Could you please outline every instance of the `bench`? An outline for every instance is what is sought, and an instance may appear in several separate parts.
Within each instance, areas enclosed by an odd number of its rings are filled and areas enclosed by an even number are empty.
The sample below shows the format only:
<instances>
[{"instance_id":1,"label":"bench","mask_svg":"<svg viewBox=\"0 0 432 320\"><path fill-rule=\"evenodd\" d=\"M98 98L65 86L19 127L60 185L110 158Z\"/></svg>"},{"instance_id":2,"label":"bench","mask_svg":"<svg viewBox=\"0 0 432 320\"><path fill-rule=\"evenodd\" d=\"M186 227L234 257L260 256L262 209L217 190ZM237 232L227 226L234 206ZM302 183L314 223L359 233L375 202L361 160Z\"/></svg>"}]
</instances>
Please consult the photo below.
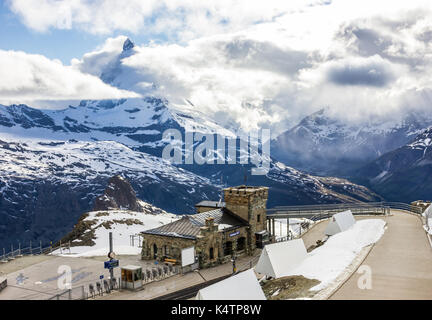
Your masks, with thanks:
<instances>
[{"instance_id":1,"label":"bench","mask_svg":"<svg viewBox=\"0 0 432 320\"><path fill-rule=\"evenodd\" d=\"M174 265L178 262L176 261L178 260L174 259L165 258L164 261L165 262L169 264Z\"/></svg>"}]
</instances>

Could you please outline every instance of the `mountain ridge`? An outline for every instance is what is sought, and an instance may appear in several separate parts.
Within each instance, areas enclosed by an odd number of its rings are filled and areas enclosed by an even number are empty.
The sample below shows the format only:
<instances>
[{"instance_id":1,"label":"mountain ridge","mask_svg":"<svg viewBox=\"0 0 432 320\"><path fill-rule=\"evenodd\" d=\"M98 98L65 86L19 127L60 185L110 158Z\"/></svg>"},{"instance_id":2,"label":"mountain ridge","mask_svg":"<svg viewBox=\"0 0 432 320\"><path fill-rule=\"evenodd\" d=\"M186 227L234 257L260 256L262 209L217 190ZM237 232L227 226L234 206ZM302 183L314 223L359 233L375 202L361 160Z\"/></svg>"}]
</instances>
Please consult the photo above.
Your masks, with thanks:
<instances>
[{"instance_id":1,"label":"mountain ridge","mask_svg":"<svg viewBox=\"0 0 432 320\"><path fill-rule=\"evenodd\" d=\"M328 109L322 109L304 118L295 126L273 139L271 143L273 156L278 160L302 170L315 174L343 176L348 177L351 171L362 166L388 152L397 149L412 140L418 134L426 128L432 125L432 116L427 114L411 112L400 118L382 120L379 116L368 122L352 123L331 115Z\"/></svg>"}]
</instances>

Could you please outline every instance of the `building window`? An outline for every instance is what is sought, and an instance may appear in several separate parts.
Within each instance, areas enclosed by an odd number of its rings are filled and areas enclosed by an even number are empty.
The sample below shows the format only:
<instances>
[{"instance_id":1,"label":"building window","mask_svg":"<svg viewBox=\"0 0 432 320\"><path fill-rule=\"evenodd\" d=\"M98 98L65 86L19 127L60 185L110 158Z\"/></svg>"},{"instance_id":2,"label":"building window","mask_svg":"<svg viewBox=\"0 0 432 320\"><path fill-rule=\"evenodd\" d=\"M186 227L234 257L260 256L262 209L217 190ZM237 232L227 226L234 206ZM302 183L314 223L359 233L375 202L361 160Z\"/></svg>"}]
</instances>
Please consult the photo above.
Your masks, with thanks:
<instances>
[{"instance_id":1,"label":"building window","mask_svg":"<svg viewBox=\"0 0 432 320\"><path fill-rule=\"evenodd\" d=\"M170 247L167 245L165 245L164 248L164 252L167 257L170 253Z\"/></svg>"},{"instance_id":2,"label":"building window","mask_svg":"<svg viewBox=\"0 0 432 320\"><path fill-rule=\"evenodd\" d=\"M246 239L245 237L240 237L237 241L237 250L240 251L245 249Z\"/></svg>"},{"instance_id":3,"label":"building window","mask_svg":"<svg viewBox=\"0 0 432 320\"><path fill-rule=\"evenodd\" d=\"M233 245L231 241L227 241L225 244L224 250L224 254L225 256L232 255L233 250L231 249L233 249Z\"/></svg>"},{"instance_id":4,"label":"building window","mask_svg":"<svg viewBox=\"0 0 432 320\"><path fill-rule=\"evenodd\" d=\"M156 259L157 257L157 255L158 249L156 244L154 244L153 247L153 258Z\"/></svg>"},{"instance_id":5,"label":"building window","mask_svg":"<svg viewBox=\"0 0 432 320\"><path fill-rule=\"evenodd\" d=\"M260 222L260 214L258 214L257 217L257 222Z\"/></svg>"}]
</instances>

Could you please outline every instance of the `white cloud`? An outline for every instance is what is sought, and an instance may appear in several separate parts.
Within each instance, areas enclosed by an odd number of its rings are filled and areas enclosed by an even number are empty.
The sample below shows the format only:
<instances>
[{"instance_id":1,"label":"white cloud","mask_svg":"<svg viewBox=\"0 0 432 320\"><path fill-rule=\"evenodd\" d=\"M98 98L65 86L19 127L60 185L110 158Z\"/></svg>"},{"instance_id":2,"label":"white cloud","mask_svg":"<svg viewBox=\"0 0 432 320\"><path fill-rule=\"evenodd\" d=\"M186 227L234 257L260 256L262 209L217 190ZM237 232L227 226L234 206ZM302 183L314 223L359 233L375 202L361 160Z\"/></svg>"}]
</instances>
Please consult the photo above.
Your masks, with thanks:
<instances>
[{"instance_id":1,"label":"white cloud","mask_svg":"<svg viewBox=\"0 0 432 320\"><path fill-rule=\"evenodd\" d=\"M237 1L227 0L211 1L189 0L130 0L126 2L119 0L12 0L8 0L11 10L17 14L26 26L40 32L44 32L50 29L68 29L77 28L95 34L109 34L116 30L134 32L140 32L169 34L182 39L191 39L197 36L209 35L226 31L240 30L255 23L272 20L283 13L297 11L312 5L320 5L328 1L322 0L268 0L264 2L259 0L245 0Z\"/></svg>"},{"instance_id":2,"label":"white cloud","mask_svg":"<svg viewBox=\"0 0 432 320\"><path fill-rule=\"evenodd\" d=\"M164 35L168 42L136 47L131 55L120 56L125 37L111 38L100 48L72 61L72 69L99 77L119 88L143 94L159 94L176 104L183 104L187 98L200 111L206 112L224 122L235 121L247 129L270 124L276 131L288 127L309 113L328 105L341 116L356 119L377 115L398 113L407 108L428 107L432 81L428 73L431 66L432 48L432 23L429 0L394 1L387 0L279 1L176 1L128 1L126 6L123 1L94 1L10 0L11 8L29 28L42 32L52 29L77 29L96 34L109 34L114 31L127 31L151 36Z\"/></svg>"},{"instance_id":3,"label":"white cloud","mask_svg":"<svg viewBox=\"0 0 432 320\"><path fill-rule=\"evenodd\" d=\"M21 103L29 101L42 100L69 100L92 99L101 99L127 97L137 97L138 95L134 93L112 87L104 83L98 78L94 76L80 72L74 68L68 66L64 66L60 61L54 60L50 60L43 56L14 51L8 51L0 50L0 101L3 103Z\"/></svg>"}]
</instances>

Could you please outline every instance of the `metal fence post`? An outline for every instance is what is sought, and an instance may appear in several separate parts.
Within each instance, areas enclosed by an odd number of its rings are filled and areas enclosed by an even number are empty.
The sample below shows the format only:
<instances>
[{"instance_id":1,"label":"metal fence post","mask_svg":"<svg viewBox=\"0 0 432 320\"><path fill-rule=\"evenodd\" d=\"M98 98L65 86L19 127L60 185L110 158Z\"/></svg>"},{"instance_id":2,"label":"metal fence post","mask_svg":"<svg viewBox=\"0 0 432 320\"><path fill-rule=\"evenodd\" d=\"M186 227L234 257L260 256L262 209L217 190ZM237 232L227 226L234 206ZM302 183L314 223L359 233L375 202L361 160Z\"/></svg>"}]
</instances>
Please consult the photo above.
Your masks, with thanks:
<instances>
[{"instance_id":1,"label":"metal fence post","mask_svg":"<svg viewBox=\"0 0 432 320\"><path fill-rule=\"evenodd\" d=\"M21 256L21 244L22 243L18 242L19 246L18 252L18 256Z\"/></svg>"},{"instance_id":2,"label":"metal fence post","mask_svg":"<svg viewBox=\"0 0 432 320\"><path fill-rule=\"evenodd\" d=\"M40 254L42 254L42 242L40 239Z\"/></svg>"},{"instance_id":3,"label":"metal fence post","mask_svg":"<svg viewBox=\"0 0 432 320\"><path fill-rule=\"evenodd\" d=\"M32 242L30 239L30 255L32 255Z\"/></svg>"},{"instance_id":4,"label":"metal fence post","mask_svg":"<svg viewBox=\"0 0 432 320\"><path fill-rule=\"evenodd\" d=\"M13 244L11 244L11 256L13 259L14 255Z\"/></svg>"}]
</instances>

